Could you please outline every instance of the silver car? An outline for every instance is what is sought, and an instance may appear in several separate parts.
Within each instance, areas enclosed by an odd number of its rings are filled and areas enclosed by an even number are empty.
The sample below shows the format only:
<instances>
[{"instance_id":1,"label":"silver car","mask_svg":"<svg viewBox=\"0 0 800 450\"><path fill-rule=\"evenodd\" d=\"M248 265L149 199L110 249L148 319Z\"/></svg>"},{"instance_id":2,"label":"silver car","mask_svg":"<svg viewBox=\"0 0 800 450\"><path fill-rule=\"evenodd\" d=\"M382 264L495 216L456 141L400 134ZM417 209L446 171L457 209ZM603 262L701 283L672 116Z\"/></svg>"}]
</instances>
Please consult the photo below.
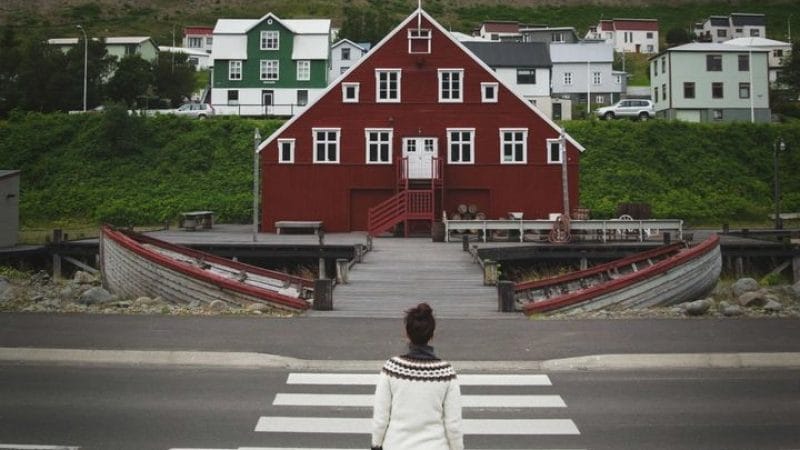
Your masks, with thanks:
<instances>
[{"instance_id":1,"label":"silver car","mask_svg":"<svg viewBox=\"0 0 800 450\"><path fill-rule=\"evenodd\" d=\"M182 105L174 111L175 115L191 117L201 119L205 119L214 116L215 112L212 106L206 103L201 103L193 102L191 103L186 103Z\"/></svg>"},{"instance_id":2,"label":"silver car","mask_svg":"<svg viewBox=\"0 0 800 450\"><path fill-rule=\"evenodd\" d=\"M626 99L620 101L613 105L606 107L602 107L595 110L595 114L602 119L609 120L616 118L629 118L641 120L647 120L655 117L653 104L650 100L630 99Z\"/></svg>"}]
</instances>

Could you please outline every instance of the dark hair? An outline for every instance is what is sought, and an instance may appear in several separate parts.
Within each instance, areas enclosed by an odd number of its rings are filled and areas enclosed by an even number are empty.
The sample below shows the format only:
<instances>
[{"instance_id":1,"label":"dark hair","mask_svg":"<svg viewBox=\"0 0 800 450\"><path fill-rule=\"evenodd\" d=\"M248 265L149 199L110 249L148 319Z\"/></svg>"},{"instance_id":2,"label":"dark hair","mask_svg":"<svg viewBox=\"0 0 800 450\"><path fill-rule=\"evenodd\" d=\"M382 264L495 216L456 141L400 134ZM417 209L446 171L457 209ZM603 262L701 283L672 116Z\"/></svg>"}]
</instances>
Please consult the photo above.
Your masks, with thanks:
<instances>
[{"instance_id":1,"label":"dark hair","mask_svg":"<svg viewBox=\"0 0 800 450\"><path fill-rule=\"evenodd\" d=\"M429 342L433 335L436 325L435 319L431 307L426 303L421 303L416 306L406 311L405 320L405 325L407 334L412 343L416 345L425 345Z\"/></svg>"}]
</instances>

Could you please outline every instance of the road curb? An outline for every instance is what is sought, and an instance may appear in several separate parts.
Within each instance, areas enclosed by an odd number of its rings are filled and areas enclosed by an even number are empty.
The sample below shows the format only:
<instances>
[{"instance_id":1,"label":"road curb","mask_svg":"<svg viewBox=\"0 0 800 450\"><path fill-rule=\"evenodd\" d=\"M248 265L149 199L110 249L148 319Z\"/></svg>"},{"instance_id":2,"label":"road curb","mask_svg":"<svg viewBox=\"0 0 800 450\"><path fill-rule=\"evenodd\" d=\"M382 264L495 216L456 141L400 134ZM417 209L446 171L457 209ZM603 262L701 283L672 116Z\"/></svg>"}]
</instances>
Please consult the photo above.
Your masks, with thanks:
<instances>
[{"instance_id":1,"label":"road curb","mask_svg":"<svg viewBox=\"0 0 800 450\"><path fill-rule=\"evenodd\" d=\"M0 361L21 363L99 365L154 366L193 366L213 368L272 368L292 370L327 371L378 371L384 361L354 360L307 360L268 354L245 352L158 351L25 348L6 348L0 348ZM785 352L781 353L713 353L623 354L594 355L541 361L453 361L454 367L461 371L479 372L558 371L587 371L685 369L800 368L800 352Z\"/></svg>"}]
</instances>

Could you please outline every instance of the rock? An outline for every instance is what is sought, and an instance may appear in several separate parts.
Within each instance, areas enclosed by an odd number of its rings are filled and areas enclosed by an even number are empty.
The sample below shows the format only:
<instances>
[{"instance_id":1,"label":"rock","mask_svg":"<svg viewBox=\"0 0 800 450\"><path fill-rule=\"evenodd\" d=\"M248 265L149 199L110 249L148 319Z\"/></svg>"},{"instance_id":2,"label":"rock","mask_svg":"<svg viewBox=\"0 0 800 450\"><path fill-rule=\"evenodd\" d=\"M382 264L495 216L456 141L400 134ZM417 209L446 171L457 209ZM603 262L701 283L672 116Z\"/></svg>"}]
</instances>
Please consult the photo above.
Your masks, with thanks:
<instances>
[{"instance_id":1,"label":"rock","mask_svg":"<svg viewBox=\"0 0 800 450\"><path fill-rule=\"evenodd\" d=\"M270 308L268 305L260 303L254 303L247 306L245 310L252 312L264 312L269 310Z\"/></svg>"},{"instance_id":2,"label":"rock","mask_svg":"<svg viewBox=\"0 0 800 450\"><path fill-rule=\"evenodd\" d=\"M59 291L59 298L63 301L71 301L74 299L75 295L75 290L69 285L68 285L64 287Z\"/></svg>"},{"instance_id":3,"label":"rock","mask_svg":"<svg viewBox=\"0 0 800 450\"><path fill-rule=\"evenodd\" d=\"M30 301L33 302L37 303L42 301L45 300L45 296L40 293L32 293L29 298Z\"/></svg>"},{"instance_id":4,"label":"rock","mask_svg":"<svg viewBox=\"0 0 800 450\"><path fill-rule=\"evenodd\" d=\"M91 274L87 272L81 271L77 271L72 280L79 284L93 284L97 279Z\"/></svg>"},{"instance_id":5,"label":"rock","mask_svg":"<svg viewBox=\"0 0 800 450\"><path fill-rule=\"evenodd\" d=\"M115 297L111 295L108 291L101 287L93 287L81 295L78 301L80 303L86 305L107 304L115 300Z\"/></svg>"},{"instance_id":6,"label":"rock","mask_svg":"<svg viewBox=\"0 0 800 450\"><path fill-rule=\"evenodd\" d=\"M119 308L130 308L133 302L126 300L122 301L118 301L110 305Z\"/></svg>"},{"instance_id":7,"label":"rock","mask_svg":"<svg viewBox=\"0 0 800 450\"><path fill-rule=\"evenodd\" d=\"M4 277L0 277L0 296L2 296L7 290L12 289L12 285L8 279Z\"/></svg>"},{"instance_id":8,"label":"rock","mask_svg":"<svg viewBox=\"0 0 800 450\"><path fill-rule=\"evenodd\" d=\"M45 271L40 271L30 277L29 283L32 285L45 285L49 283L51 279L50 275Z\"/></svg>"},{"instance_id":9,"label":"rock","mask_svg":"<svg viewBox=\"0 0 800 450\"><path fill-rule=\"evenodd\" d=\"M734 297L739 297L745 293L759 290L759 284L755 279L751 278L741 278L734 283L731 288L733 293Z\"/></svg>"},{"instance_id":10,"label":"rock","mask_svg":"<svg viewBox=\"0 0 800 450\"><path fill-rule=\"evenodd\" d=\"M738 302L741 306L750 308L753 307L761 307L765 305L767 301L767 292L763 290L754 291L746 292L739 296L738 297Z\"/></svg>"},{"instance_id":11,"label":"rock","mask_svg":"<svg viewBox=\"0 0 800 450\"><path fill-rule=\"evenodd\" d=\"M224 302L220 300L214 300L208 305L208 309L214 311L222 311L226 309L227 309L227 304Z\"/></svg>"},{"instance_id":12,"label":"rock","mask_svg":"<svg viewBox=\"0 0 800 450\"><path fill-rule=\"evenodd\" d=\"M140 307L151 306L155 305L159 303L159 301L149 297L143 296L135 299L132 305L135 307Z\"/></svg>"},{"instance_id":13,"label":"rock","mask_svg":"<svg viewBox=\"0 0 800 450\"><path fill-rule=\"evenodd\" d=\"M722 314L727 317L733 317L742 315L744 312L739 305L732 304L728 304L721 309Z\"/></svg>"},{"instance_id":14,"label":"rock","mask_svg":"<svg viewBox=\"0 0 800 450\"><path fill-rule=\"evenodd\" d=\"M685 313L688 315L697 316L705 314L711 306L712 302L708 299L702 299L692 302L686 303Z\"/></svg>"},{"instance_id":15,"label":"rock","mask_svg":"<svg viewBox=\"0 0 800 450\"><path fill-rule=\"evenodd\" d=\"M781 303L774 299L768 299L766 303L763 307L764 310L770 312L778 312L782 310L783 309L783 305Z\"/></svg>"}]
</instances>

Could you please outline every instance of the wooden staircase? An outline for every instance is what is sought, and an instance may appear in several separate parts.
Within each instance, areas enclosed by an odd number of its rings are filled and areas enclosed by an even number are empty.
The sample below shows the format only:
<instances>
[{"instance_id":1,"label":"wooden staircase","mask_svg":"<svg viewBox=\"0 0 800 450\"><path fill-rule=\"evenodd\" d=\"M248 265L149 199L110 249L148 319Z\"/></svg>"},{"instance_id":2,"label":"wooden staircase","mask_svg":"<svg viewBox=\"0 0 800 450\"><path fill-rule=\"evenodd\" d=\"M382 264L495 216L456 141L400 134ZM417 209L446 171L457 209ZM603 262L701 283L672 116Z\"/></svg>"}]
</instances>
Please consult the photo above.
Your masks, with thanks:
<instances>
[{"instance_id":1,"label":"wooden staircase","mask_svg":"<svg viewBox=\"0 0 800 450\"><path fill-rule=\"evenodd\" d=\"M396 175L396 192L394 196L369 209L368 218L368 232L372 237L391 231L397 224L404 223L404 235L408 238L409 228L409 221L427 221L432 224L435 220L436 200L436 192L440 194L440 206L443 202L443 161L439 158L433 158L431 166L431 174L430 181L423 179L408 179L408 158L403 158L398 161Z\"/></svg>"}]
</instances>

